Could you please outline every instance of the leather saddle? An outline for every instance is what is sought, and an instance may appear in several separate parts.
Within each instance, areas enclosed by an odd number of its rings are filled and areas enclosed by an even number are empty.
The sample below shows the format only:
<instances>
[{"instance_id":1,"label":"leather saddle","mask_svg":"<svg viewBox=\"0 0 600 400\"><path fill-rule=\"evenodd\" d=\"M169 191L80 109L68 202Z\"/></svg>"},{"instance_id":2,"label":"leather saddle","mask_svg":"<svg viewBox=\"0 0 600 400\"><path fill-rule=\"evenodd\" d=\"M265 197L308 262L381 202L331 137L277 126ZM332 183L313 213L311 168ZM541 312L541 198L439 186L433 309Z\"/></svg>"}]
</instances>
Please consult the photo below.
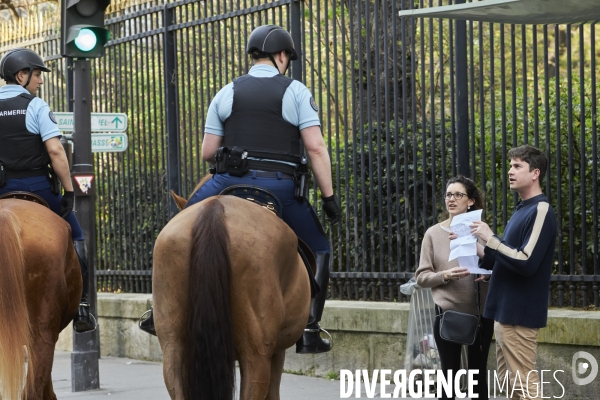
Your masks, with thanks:
<instances>
[{"instance_id":1,"label":"leather saddle","mask_svg":"<svg viewBox=\"0 0 600 400\"><path fill-rule=\"evenodd\" d=\"M281 202L274 193L266 189L257 186L240 184L231 186L220 192L219 195L232 195L252 202L265 208L281 218L283 214L283 208ZM320 290L318 285L314 277L316 273L316 260L314 254L305 242L298 237L298 252L303 260L310 278L311 288L311 296L314 297Z\"/></svg>"},{"instance_id":2,"label":"leather saddle","mask_svg":"<svg viewBox=\"0 0 600 400\"><path fill-rule=\"evenodd\" d=\"M47 202L40 196L34 193L23 191L11 191L13 192L8 192L4 194L0 195L0 199L16 199L30 201L39 204L48 208L50 208Z\"/></svg>"},{"instance_id":3,"label":"leather saddle","mask_svg":"<svg viewBox=\"0 0 600 400\"><path fill-rule=\"evenodd\" d=\"M283 217L283 208L281 202L275 195L275 194L268 190L257 186L239 184L231 186L221 191L218 195L231 195L245 199L253 202L273 212L281 218Z\"/></svg>"}]
</instances>

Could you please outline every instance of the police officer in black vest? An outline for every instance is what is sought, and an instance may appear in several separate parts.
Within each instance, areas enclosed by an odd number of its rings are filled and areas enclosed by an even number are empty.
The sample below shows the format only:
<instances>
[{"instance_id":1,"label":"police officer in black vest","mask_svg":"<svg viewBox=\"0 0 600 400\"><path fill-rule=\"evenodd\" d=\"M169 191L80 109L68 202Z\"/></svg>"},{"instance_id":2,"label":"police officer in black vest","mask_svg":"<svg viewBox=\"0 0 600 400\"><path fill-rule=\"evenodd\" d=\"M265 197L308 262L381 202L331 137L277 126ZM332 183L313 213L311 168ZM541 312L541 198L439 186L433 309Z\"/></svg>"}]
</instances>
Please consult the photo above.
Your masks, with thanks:
<instances>
[{"instance_id":1,"label":"police officer in black vest","mask_svg":"<svg viewBox=\"0 0 600 400\"><path fill-rule=\"evenodd\" d=\"M239 77L219 91L211 103L206 120L202 151L203 159L213 165L215 175L194 194L187 203L188 207L211 196L219 194L222 190L233 185L244 184L262 187L271 191L281 200L283 207L283 219L312 250L317 262L316 280L321 290L311 302L309 321L302 338L298 342L295 350L299 353L321 353L331 350L331 343L320 336L321 329L319 325L326 297L329 277L330 247L327 237L314 210L305 195L307 187L307 160L303 156L302 143L306 149L316 181L321 191L324 210L331 224L338 223L340 216L340 208L332 186L330 158L321 132L317 106L308 88L303 84L284 75L291 61L298 58L290 33L275 24L257 27L251 34L247 44L247 52L255 62L247 75ZM153 333L153 322L151 317L140 323L142 329Z\"/></svg>"},{"instance_id":2,"label":"police officer in black vest","mask_svg":"<svg viewBox=\"0 0 600 400\"><path fill-rule=\"evenodd\" d=\"M73 212L74 195L67 157L59 138L61 136L54 117L47 103L35 95L43 83L42 72L50 72L38 54L31 50L22 48L7 51L0 60L0 77L8 84L0 88L0 195L12 191L22 191L35 193L43 198L54 212L61 216L70 224L75 248L79 258L83 279L83 291L78 313L73 325L76 332L85 332L95 329L95 324L90 317L88 299L89 286L87 276L86 249L82 230ZM60 193L57 178L65 189L64 196Z\"/></svg>"}]
</instances>

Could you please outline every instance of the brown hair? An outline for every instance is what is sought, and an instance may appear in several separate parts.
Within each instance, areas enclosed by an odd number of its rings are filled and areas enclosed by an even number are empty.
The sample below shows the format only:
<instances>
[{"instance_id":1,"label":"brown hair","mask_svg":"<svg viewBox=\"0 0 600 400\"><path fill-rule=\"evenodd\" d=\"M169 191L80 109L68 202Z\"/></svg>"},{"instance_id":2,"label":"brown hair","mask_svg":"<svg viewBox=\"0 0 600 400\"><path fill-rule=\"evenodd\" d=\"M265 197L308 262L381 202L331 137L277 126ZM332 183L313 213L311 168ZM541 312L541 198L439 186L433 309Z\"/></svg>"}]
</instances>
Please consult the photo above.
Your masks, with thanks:
<instances>
[{"instance_id":1,"label":"brown hair","mask_svg":"<svg viewBox=\"0 0 600 400\"><path fill-rule=\"evenodd\" d=\"M450 185L454 183L458 183L462 184L465 188L468 198L474 200L474 204L471 206L470 211L478 210L484 208L484 201L482 193L476 185L474 181L462 175L457 176L452 178L447 181L446 188ZM443 214L446 219L449 215L447 209L446 209Z\"/></svg>"},{"instance_id":2,"label":"brown hair","mask_svg":"<svg viewBox=\"0 0 600 400\"><path fill-rule=\"evenodd\" d=\"M530 145L526 144L521 146L512 148L508 151L508 159L518 159L528 163L530 167L529 171L533 171L535 169L539 169L540 173L539 178L540 187L545 176L548 164L548 160L545 154L539 149Z\"/></svg>"}]
</instances>

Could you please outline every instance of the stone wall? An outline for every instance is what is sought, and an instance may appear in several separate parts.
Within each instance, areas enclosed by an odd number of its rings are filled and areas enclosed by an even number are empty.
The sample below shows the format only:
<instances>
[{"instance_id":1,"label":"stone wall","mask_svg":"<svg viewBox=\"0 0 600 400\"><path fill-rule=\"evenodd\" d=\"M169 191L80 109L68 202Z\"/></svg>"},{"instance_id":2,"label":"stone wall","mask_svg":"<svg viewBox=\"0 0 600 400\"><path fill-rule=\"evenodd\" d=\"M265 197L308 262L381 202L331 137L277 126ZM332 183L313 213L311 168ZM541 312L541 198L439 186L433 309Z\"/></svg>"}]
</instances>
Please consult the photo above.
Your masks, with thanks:
<instances>
[{"instance_id":1,"label":"stone wall","mask_svg":"<svg viewBox=\"0 0 600 400\"><path fill-rule=\"evenodd\" d=\"M332 334L335 348L330 352L316 355L296 355L293 347L288 350L284 369L288 372L331 378L339 376L341 369L355 370L360 369L404 369L410 304L348 301L327 301L322 326ZM589 385L581 386L574 384L572 377L572 357L578 351L588 352L600 362L600 311L578 311L557 309L549 311L548 327L541 330L538 339L538 370L552 370L545 376L544 396L560 397L564 387L565 394L562 399L600 399L600 375ZM151 306L151 294L114 294L98 293L98 307L102 355L158 361L162 361L162 355L157 338L143 332L137 328L137 319ZM72 329L64 329L56 348L68 351L72 351ZM492 343L488 365L490 370L495 370L495 347ZM551 374L558 370L557 376L560 386Z\"/></svg>"}]
</instances>

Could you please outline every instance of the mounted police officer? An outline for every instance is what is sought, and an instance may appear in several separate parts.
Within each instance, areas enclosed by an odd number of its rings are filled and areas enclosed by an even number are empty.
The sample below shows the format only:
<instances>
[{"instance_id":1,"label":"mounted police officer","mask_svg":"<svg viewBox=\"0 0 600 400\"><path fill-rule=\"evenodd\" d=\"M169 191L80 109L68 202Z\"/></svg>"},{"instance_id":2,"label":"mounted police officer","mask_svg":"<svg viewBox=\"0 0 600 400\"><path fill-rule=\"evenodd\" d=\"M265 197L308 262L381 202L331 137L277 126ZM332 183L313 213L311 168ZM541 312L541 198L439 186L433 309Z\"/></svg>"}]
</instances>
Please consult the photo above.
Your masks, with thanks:
<instances>
[{"instance_id":1,"label":"mounted police officer","mask_svg":"<svg viewBox=\"0 0 600 400\"><path fill-rule=\"evenodd\" d=\"M88 295L89 287L87 276L86 249L82 230L73 212L74 195L67 157L59 138L60 134L54 117L47 103L35 95L43 83L42 72L50 72L39 55L30 49L18 48L6 52L0 60L0 77L8 84L0 88L0 194L15 191L23 191L37 194L45 200L53 211L62 217L70 224L75 248L78 256L83 277L83 291L78 313L74 321L74 328L78 333L92 330L96 327L89 313ZM59 194L58 178L65 189L64 195Z\"/></svg>"},{"instance_id":2,"label":"mounted police officer","mask_svg":"<svg viewBox=\"0 0 600 400\"><path fill-rule=\"evenodd\" d=\"M270 190L279 198L283 206L283 219L310 248L315 255L317 266L316 280L321 290L311 302L309 321L302 338L298 341L296 349L297 353L321 353L332 349L329 341L321 338L319 322L323 311L329 278L330 248L327 237L313 208L306 197L307 159L303 157L302 142L307 152L317 183L322 193L323 207L330 223L338 223L340 216L340 208L332 186L330 158L321 132L317 106L308 88L303 84L284 75L291 61L298 58L290 33L274 24L257 27L251 34L247 44L247 52L255 62L248 74L237 78L218 92L210 105L206 121L202 150L202 158L213 165L214 176L192 195L186 206L194 204L219 193L225 188L239 184L257 186ZM139 324L142 329L153 332L153 322L151 317Z\"/></svg>"}]
</instances>

